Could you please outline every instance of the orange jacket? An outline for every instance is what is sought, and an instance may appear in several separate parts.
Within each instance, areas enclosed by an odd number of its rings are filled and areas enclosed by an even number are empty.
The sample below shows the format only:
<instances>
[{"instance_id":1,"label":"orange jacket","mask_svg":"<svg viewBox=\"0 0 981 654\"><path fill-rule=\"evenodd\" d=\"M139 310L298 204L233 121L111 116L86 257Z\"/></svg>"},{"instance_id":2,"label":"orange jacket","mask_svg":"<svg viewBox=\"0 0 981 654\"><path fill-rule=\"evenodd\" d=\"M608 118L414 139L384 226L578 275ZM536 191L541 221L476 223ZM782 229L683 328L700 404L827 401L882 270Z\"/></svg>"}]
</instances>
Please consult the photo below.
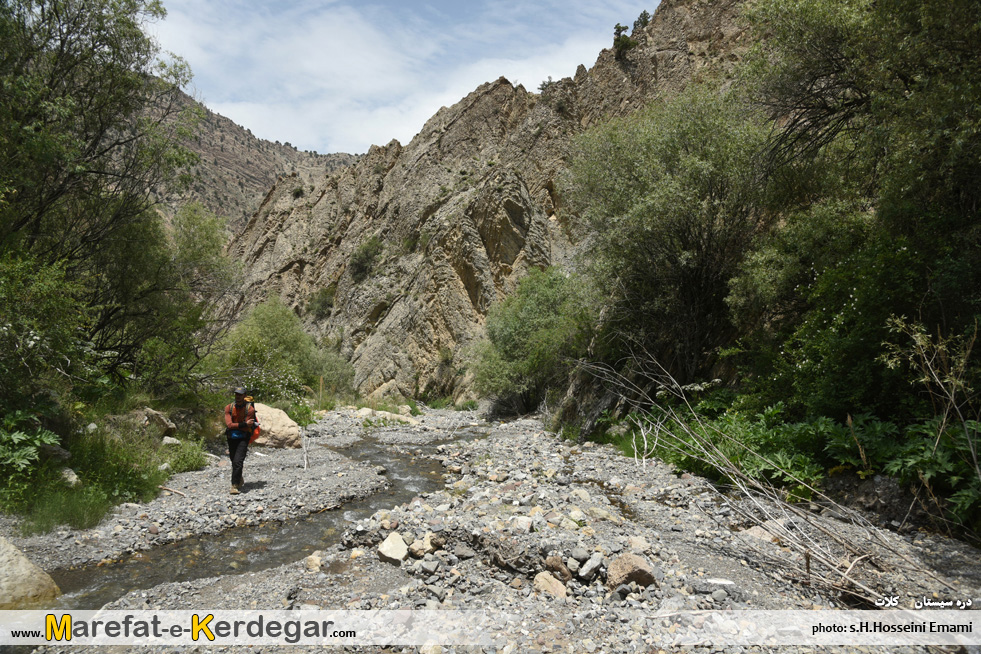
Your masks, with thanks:
<instances>
[{"instance_id":1,"label":"orange jacket","mask_svg":"<svg viewBox=\"0 0 981 654\"><path fill-rule=\"evenodd\" d=\"M237 430L240 431L250 431L246 421L251 420L256 421L256 416L254 407L251 403L247 403L241 407L237 407L233 402L225 407L225 415L224 417L227 431Z\"/></svg>"}]
</instances>

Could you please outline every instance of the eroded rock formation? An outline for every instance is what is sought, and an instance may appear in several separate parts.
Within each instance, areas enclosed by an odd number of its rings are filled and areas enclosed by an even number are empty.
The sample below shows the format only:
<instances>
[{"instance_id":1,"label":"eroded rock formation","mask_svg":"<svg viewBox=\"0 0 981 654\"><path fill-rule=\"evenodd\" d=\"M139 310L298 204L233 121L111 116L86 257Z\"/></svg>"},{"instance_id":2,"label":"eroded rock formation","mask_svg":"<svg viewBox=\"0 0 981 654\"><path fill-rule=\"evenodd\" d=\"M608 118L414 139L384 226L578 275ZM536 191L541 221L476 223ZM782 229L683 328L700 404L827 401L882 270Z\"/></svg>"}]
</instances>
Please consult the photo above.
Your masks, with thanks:
<instances>
[{"instance_id":1,"label":"eroded rock formation","mask_svg":"<svg viewBox=\"0 0 981 654\"><path fill-rule=\"evenodd\" d=\"M236 307L241 311L276 293L298 312L315 335L336 340L356 368L355 386L362 393L412 396L418 394L462 396L471 386L464 365L470 346L480 337L489 306L510 294L530 268L571 263L578 237L573 218L563 211L559 180L576 134L606 119L634 111L659 94L677 92L699 74L724 76L745 46L737 19L739 1L663 0L650 25L632 35L639 44L618 61L613 50L604 50L591 70L580 66L574 77L555 82L539 95L502 78L483 85L452 107L440 109L406 146L394 141L382 147L375 146L355 164L324 176L309 193L297 194L298 178L285 176L271 189L258 211L228 247L231 254L247 262L248 276ZM308 312L308 302L317 294L331 298L330 311ZM369 256L372 238L384 245L379 255Z\"/></svg>"}]
</instances>

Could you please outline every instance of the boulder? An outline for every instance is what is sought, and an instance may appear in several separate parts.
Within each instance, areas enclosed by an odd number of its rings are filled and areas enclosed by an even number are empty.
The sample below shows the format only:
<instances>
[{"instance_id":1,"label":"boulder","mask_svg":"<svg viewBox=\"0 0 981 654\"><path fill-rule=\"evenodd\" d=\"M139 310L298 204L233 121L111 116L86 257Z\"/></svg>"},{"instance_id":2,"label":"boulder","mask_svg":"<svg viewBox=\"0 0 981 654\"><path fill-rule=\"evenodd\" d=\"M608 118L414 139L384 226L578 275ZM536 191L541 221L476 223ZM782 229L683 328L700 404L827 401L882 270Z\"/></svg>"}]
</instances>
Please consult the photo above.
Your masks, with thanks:
<instances>
[{"instance_id":1,"label":"boulder","mask_svg":"<svg viewBox=\"0 0 981 654\"><path fill-rule=\"evenodd\" d=\"M173 435L177 430L176 425L164 414L147 407L139 411L142 415L142 425L145 430L149 430L159 437L168 437Z\"/></svg>"},{"instance_id":2,"label":"boulder","mask_svg":"<svg viewBox=\"0 0 981 654\"><path fill-rule=\"evenodd\" d=\"M8 610L23 609L56 598L61 592L51 577L25 557L22 553L7 540L0 536L0 610Z\"/></svg>"},{"instance_id":3,"label":"boulder","mask_svg":"<svg viewBox=\"0 0 981 654\"><path fill-rule=\"evenodd\" d=\"M39 450L46 456L52 459L66 462L71 459L71 453L57 445L47 444L41 444Z\"/></svg>"},{"instance_id":4,"label":"boulder","mask_svg":"<svg viewBox=\"0 0 981 654\"><path fill-rule=\"evenodd\" d=\"M656 579L653 569L644 558L635 554L624 554L617 557L609 564L607 572L607 588L612 589L634 582L643 587L649 586L656 583Z\"/></svg>"},{"instance_id":5,"label":"boulder","mask_svg":"<svg viewBox=\"0 0 981 654\"><path fill-rule=\"evenodd\" d=\"M259 403L255 403L255 410L261 428L259 438L252 444L270 447L285 448L302 448L301 428L284 411Z\"/></svg>"},{"instance_id":6,"label":"boulder","mask_svg":"<svg viewBox=\"0 0 981 654\"><path fill-rule=\"evenodd\" d=\"M579 578L584 581L591 581L596 575L598 573L603 562L603 554L596 552L583 564L578 573Z\"/></svg>"},{"instance_id":7,"label":"boulder","mask_svg":"<svg viewBox=\"0 0 981 654\"><path fill-rule=\"evenodd\" d=\"M573 574L565 564L560 556L554 555L548 557L545 562L546 568L563 582L568 582L573 578Z\"/></svg>"},{"instance_id":8,"label":"boulder","mask_svg":"<svg viewBox=\"0 0 981 654\"><path fill-rule=\"evenodd\" d=\"M322 566L322 560L323 552L319 550L306 557L305 564L306 569L310 572L319 572Z\"/></svg>"},{"instance_id":9,"label":"boulder","mask_svg":"<svg viewBox=\"0 0 981 654\"><path fill-rule=\"evenodd\" d=\"M81 482L76 473L70 468L65 467L61 471L61 476L63 480L69 487L74 488L80 485Z\"/></svg>"}]
</instances>

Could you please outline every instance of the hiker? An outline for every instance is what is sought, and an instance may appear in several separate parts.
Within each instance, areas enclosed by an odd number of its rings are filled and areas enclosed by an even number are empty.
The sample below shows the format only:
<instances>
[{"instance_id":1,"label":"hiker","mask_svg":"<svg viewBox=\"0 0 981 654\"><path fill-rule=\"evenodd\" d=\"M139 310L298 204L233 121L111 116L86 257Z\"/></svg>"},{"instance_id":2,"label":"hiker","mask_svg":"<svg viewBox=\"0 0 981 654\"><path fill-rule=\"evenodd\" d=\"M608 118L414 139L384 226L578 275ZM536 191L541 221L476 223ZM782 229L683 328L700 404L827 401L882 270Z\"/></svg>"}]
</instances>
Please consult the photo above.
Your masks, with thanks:
<instances>
[{"instance_id":1,"label":"hiker","mask_svg":"<svg viewBox=\"0 0 981 654\"><path fill-rule=\"evenodd\" d=\"M256 424L255 406L246 400L246 389L242 387L234 388L234 403L225 406L225 414L226 434L232 468L230 494L237 494L244 485L243 468L250 439Z\"/></svg>"}]
</instances>

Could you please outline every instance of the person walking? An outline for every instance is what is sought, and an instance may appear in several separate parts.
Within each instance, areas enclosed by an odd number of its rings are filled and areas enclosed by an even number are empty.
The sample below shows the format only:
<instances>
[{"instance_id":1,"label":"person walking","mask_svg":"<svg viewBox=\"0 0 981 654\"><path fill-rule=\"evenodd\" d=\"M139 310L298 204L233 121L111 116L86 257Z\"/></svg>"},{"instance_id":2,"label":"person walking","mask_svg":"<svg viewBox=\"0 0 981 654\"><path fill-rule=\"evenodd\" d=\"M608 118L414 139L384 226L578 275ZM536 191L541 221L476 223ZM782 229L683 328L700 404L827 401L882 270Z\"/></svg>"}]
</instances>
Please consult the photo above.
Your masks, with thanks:
<instances>
[{"instance_id":1,"label":"person walking","mask_svg":"<svg viewBox=\"0 0 981 654\"><path fill-rule=\"evenodd\" d=\"M225 407L225 415L226 433L232 469L231 476L231 494L239 494L240 490L244 485L243 469L251 435L256 424L256 418L254 406L246 400L247 391L242 386L234 389L234 402Z\"/></svg>"}]
</instances>

